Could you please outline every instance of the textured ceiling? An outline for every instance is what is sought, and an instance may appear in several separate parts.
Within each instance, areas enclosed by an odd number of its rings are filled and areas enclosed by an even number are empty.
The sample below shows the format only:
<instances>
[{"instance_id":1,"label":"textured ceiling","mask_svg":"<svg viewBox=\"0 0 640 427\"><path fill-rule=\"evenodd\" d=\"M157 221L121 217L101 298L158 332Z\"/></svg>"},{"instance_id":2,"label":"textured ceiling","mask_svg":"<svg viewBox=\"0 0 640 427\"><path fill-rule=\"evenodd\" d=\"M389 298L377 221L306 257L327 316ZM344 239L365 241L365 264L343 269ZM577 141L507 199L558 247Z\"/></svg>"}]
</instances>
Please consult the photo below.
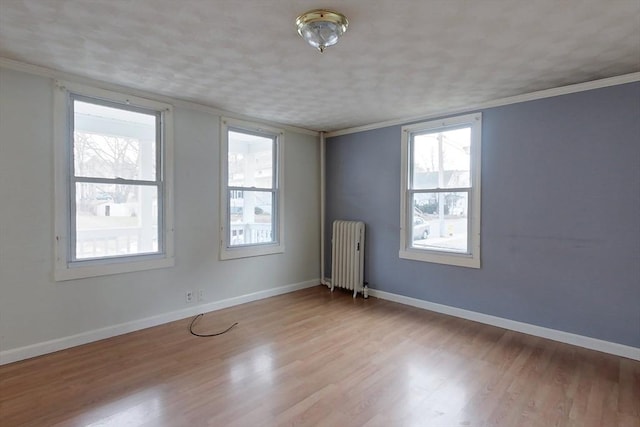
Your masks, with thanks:
<instances>
[{"instance_id":1,"label":"textured ceiling","mask_svg":"<svg viewBox=\"0 0 640 427\"><path fill-rule=\"evenodd\" d=\"M640 71L640 0L475 0L352 0L348 1L322 0L0 0L0 56L65 72L195 102L260 119L316 130L333 130L429 114L529 92ZM351 26L340 42L321 54L306 44L296 33L294 21L300 13L319 7L332 8L347 15Z\"/></svg>"}]
</instances>

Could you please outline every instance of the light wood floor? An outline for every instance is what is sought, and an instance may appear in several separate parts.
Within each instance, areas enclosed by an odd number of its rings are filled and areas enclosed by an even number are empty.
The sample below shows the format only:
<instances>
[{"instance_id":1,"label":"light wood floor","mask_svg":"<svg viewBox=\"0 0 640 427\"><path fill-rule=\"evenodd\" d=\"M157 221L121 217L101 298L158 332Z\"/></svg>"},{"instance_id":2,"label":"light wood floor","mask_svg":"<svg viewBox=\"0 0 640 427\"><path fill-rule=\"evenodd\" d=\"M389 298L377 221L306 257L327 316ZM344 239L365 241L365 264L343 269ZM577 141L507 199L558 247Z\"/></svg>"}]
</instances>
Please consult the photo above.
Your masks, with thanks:
<instances>
[{"instance_id":1,"label":"light wood floor","mask_svg":"<svg viewBox=\"0 0 640 427\"><path fill-rule=\"evenodd\" d=\"M240 324L227 334L213 338L199 338L189 334L187 319L0 367L0 426L66 426L89 425L112 426L317 426L640 426L640 362L608 355L376 299L364 300L320 286L207 314L194 328L203 333L224 329L235 321Z\"/></svg>"}]
</instances>

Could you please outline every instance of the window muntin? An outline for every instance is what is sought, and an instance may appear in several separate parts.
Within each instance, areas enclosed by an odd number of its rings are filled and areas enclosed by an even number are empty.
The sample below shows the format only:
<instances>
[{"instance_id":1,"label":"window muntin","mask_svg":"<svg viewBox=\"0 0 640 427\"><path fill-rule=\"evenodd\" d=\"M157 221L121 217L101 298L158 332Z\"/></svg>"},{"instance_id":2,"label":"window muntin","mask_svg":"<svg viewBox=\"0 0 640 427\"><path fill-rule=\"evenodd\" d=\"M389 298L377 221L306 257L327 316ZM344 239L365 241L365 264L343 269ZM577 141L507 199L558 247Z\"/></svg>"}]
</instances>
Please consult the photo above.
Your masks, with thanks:
<instances>
[{"instance_id":1,"label":"window muntin","mask_svg":"<svg viewBox=\"0 0 640 427\"><path fill-rule=\"evenodd\" d=\"M403 127L403 165L402 227L400 256L404 258L472 267L479 267L480 185L480 148L481 114L473 114Z\"/></svg>"},{"instance_id":2,"label":"window muntin","mask_svg":"<svg viewBox=\"0 0 640 427\"><path fill-rule=\"evenodd\" d=\"M173 253L172 183L172 109L170 105L106 90L65 82L56 82L54 131L56 147L55 178L55 242L56 260L54 274L56 280L65 280L174 266Z\"/></svg>"},{"instance_id":3,"label":"window muntin","mask_svg":"<svg viewBox=\"0 0 640 427\"><path fill-rule=\"evenodd\" d=\"M276 129L259 127L247 122L228 119L224 119L222 133L223 161L223 197L221 258L226 259L282 252L281 236L282 216L280 209L282 205L281 168L282 132Z\"/></svg>"}]
</instances>

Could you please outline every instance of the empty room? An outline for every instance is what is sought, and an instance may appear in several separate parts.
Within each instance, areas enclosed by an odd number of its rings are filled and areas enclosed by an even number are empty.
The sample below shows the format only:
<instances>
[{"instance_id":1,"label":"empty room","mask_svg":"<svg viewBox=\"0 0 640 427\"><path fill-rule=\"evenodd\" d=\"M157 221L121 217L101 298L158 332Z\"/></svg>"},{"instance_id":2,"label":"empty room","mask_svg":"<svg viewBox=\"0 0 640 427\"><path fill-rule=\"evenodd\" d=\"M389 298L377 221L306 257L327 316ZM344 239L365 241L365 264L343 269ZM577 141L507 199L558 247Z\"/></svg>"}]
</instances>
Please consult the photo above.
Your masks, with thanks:
<instances>
[{"instance_id":1,"label":"empty room","mask_svg":"<svg viewBox=\"0 0 640 427\"><path fill-rule=\"evenodd\" d=\"M0 0L0 426L431 426L640 427L640 0L490 0L304 1L282 0Z\"/></svg>"}]
</instances>

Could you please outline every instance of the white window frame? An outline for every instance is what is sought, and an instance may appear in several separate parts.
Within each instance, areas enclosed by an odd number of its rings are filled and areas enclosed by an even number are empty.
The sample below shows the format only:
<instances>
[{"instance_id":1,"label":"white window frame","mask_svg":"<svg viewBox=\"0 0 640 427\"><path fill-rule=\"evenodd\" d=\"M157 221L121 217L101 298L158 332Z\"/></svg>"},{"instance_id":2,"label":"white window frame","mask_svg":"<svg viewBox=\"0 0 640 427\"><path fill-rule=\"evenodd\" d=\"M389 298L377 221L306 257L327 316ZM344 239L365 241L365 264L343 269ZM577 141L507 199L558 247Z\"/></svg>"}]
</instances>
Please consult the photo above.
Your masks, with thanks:
<instances>
[{"instance_id":1,"label":"white window frame","mask_svg":"<svg viewBox=\"0 0 640 427\"><path fill-rule=\"evenodd\" d=\"M219 256L221 260L227 260L250 257L284 253L285 249L284 240L284 131L278 128L236 119L221 117L221 132L220 139L221 143L220 160L220 245ZM273 222L274 226L274 242L251 245L231 246L228 237L230 226L230 215L228 179L228 152L229 140L228 136L230 130L262 135L274 138L275 142L274 168L275 184L274 190L275 194L272 213L275 217Z\"/></svg>"},{"instance_id":2,"label":"white window frame","mask_svg":"<svg viewBox=\"0 0 640 427\"><path fill-rule=\"evenodd\" d=\"M480 268L481 185L481 149L482 113L475 113L414 124L402 127L401 151L401 192L400 245L399 257L405 259L474 268ZM412 246L412 220L413 206L409 206L411 202L411 155L410 151L412 136L416 134L463 127L470 126L471 130L471 185L469 199L468 232L468 253L461 253L417 248Z\"/></svg>"},{"instance_id":3,"label":"white window frame","mask_svg":"<svg viewBox=\"0 0 640 427\"><path fill-rule=\"evenodd\" d=\"M171 105L121 93L74 83L57 81L54 93L54 145L55 149L54 182L54 208L55 214L54 235L54 280L61 281L169 267L174 266L173 174L173 109ZM80 96L108 103L135 107L160 112L161 146L159 150L162 166L158 198L158 205L163 207L159 213L159 223L163 224L159 237L163 242L163 248L157 253L74 261L71 252L71 240L72 236L71 223L72 208L71 191L72 131L71 104L73 96Z\"/></svg>"}]
</instances>

